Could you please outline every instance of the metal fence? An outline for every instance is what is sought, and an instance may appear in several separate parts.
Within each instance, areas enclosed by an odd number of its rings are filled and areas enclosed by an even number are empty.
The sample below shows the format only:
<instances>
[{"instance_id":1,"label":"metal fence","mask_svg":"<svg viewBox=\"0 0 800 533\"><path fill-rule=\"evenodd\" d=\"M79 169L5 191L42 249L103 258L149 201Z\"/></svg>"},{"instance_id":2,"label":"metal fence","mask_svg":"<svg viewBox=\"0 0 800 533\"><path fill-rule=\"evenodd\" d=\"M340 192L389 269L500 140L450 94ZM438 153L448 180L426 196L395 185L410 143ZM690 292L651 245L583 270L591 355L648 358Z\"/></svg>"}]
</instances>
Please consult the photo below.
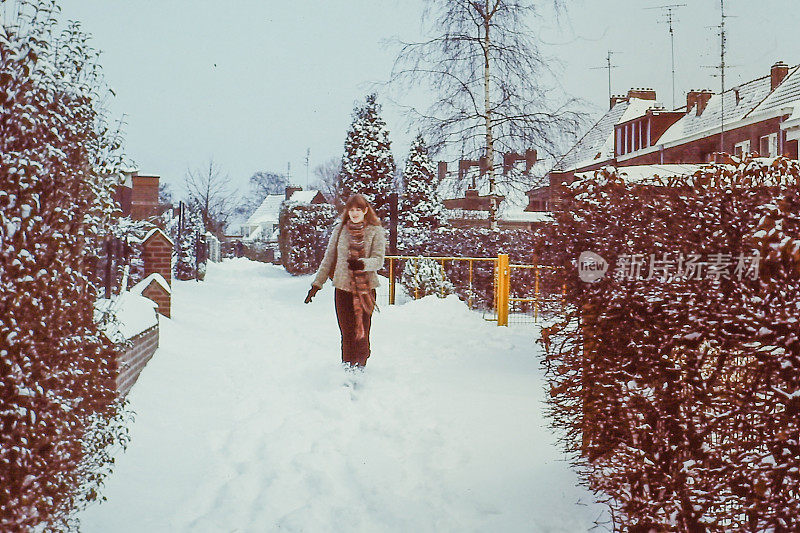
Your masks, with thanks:
<instances>
[{"instance_id":1,"label":"metal fence","mask_svg":"<svg viewBox=\"0 0 800 533\"><path fill-rule=\"evenodd\" d=\"M421 261L427 259L439 262L442 275L455 285L457 293L470 309L482 310L485 320L497 322L498 326L507 326L511 323L537 323L543 315L558 312L563 304L563 282L560 276L560 267L534 264L510 264L508 254L498 254L497 257L409 256L387 255L389 280L388 297L389 306L395 304L397 299L397 276L402 268L418 269ZM416 299L422 296L416 290L410 297ZM487 276L485 266L489 266L493 271Z\"/></svg>"}]
</instances>

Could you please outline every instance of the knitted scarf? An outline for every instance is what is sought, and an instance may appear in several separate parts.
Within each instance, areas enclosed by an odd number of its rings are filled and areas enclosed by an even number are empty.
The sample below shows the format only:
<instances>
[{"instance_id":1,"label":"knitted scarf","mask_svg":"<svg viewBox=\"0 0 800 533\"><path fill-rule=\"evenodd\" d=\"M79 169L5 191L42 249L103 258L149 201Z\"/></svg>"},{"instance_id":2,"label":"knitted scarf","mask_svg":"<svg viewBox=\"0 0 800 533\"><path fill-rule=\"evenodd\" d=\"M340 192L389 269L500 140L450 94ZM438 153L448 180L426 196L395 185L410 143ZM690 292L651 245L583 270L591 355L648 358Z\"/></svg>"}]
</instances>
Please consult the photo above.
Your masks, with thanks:
<instances>
[{"instance_id":1,"label":"knitted scarf","mask_svg":"<svg viewBox=\"0 0 800 533\"><path fill-rule=\"evenodd\" d=\"M353 303L356 321L356 335L359 339L365 336L363 324L363 313L372 314L375 304L369 284L368 273L362 270L352 270L350 273L350 286L353 297ZM349 243L349 259L361 259L365 257L364 243L365 227L365 222L355 223L348 219L346 226L350 236Z\"/></svg>"}]
</instances>

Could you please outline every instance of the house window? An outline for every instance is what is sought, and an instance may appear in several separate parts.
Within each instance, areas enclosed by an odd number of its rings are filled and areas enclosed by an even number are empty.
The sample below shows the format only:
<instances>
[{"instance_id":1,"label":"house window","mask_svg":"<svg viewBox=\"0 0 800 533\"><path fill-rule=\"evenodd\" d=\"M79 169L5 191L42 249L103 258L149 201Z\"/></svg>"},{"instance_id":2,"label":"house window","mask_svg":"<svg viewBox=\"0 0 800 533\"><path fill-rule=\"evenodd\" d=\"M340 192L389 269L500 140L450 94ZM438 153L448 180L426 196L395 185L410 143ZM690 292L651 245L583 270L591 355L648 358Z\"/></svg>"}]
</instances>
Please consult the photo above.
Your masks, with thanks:
<instances>
[{"instance_id":1,"label":"house window","mask_svg":"<svg viewBox=\"0 0 800 533\"><path fill-rule=\"evenodd\" d=\"M624 149L622 140L623 138L623 133L622 128L617 128L616 130L617 140L616 144L617 148L617 153L621 155L622 154L624 154Z\"/></svg>"},{"instance_id":2,"label":"house window","mask_svg":"<svg viewBox=\"0 0 800 533\"><path fill-rule=\"evenodd\" d=\"M746 140L735 144L734 147L734 156L741 157L751 152L750 144L750 140Z\"/></svg>"},{"instance_id":3,"label":"house window","mask_svg":"<svg viewBox=\"0 0 800 533\"><path fill-rule=\"evenodd\" d=\"M761 157L775 157L777 154L777 133L772 133L774 134L767 135L760 138L760 148L759 153Z\"/></svg>"}]
</instances>

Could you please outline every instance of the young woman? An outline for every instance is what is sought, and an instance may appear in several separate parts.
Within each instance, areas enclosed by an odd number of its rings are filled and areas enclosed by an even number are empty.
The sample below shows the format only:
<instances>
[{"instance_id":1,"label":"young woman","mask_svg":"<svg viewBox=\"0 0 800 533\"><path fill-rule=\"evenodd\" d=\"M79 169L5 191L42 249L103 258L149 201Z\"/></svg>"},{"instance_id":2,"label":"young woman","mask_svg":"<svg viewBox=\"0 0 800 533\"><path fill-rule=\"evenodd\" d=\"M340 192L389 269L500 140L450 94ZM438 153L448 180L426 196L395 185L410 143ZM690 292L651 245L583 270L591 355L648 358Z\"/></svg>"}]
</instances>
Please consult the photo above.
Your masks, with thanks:
<instances>
[{"instance_id":1,"label":"young woman","mask_svg":"<svg viewBox=\"0 0 800 533\"><path fill-rule=\"evenodd\" d=\"M342 362L352 367L364 367L370 354L369 337L372 313L375 308L376 289L379 285L377 271L383 267L386 245L385 232L375 211L362 195L357 194L348 198L340 220L333 230L324 256L305 300L307 304L323 286L327 279L331 277L335 290L335 308L341 334Z\"/></svg>"}]
</instances>

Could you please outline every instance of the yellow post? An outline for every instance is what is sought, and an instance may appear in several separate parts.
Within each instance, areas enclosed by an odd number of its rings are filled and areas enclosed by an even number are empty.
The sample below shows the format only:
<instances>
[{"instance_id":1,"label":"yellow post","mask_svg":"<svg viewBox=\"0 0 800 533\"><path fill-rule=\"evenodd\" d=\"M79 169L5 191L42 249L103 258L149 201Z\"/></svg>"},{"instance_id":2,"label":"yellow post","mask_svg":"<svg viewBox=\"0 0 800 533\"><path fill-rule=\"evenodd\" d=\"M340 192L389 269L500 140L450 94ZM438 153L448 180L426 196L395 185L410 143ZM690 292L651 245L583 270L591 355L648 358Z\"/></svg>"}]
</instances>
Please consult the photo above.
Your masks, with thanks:
<instances>
[{"instance_id":1,"label":"yellow post","mask_svg":"<svg viewBox=\"0 0 800 533\"><path fill-rule=\"evenodd\" d=\"M419 258L415 258L415 275L418 275L419 269ZM415 297L414 295L415 300L419 299L419 287L415 285Z\"/></svg>"},{"instance_id":2,"label":"yellow post","mask_svg":"<svg viewBox=\"0 0 800 533\"><path fill-rule=\"evenodd\" d=\"M509 258L508 254L498 254L498 295L497 302L498 326L508 326L509 304L509 288L510 284L509 265Z\"/></svg>"},{"instance_id":3,"label":"yellow post","mask_svg":"<svg viewBox=\"0 0 800 533\"><path fill-rule=\"evenodd\" d=\"M391 258L389 260L389 276L390 280L389 289L389 305L395 305L395 281L393 264L395 259Z\"/></svg>"},{"instance_id":4,"label":"yellow post","mask_svg":"<svg viewBox=\"0 0 800 533\"><path fill-rule=\"evenodd\" d=\"M469 285L468 304L468 308L472 310L472 298L473 290L472 286L473 278L473 263L472 259L468 260L469 268Z\"/></svg>"},{"instance_id":5,"label":"yellow post","mask_svg":"<svg viewBox=\"0 0 800 533\"><path fill-rule=\"evenodd\" d=\"M534 321L536 322L538 321L539 299L540 293L539 284L539 280L540 274L538 265L536 265L535 272L535 290L534 313Z\"/></svg>"}]
</instances>

